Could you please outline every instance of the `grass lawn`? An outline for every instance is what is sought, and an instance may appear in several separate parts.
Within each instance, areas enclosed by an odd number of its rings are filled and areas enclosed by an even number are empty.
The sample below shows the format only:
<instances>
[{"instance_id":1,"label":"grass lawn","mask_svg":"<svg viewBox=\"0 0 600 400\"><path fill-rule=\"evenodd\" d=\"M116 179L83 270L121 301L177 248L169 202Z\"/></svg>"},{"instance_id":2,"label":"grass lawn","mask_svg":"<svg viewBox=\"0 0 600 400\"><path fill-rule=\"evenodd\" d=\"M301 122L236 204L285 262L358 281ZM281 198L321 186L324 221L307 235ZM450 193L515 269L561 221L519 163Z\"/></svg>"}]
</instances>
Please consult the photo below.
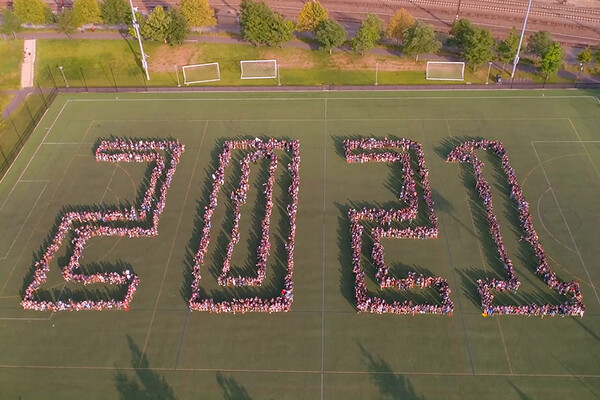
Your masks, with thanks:
<instances>
[{"instance_id":1,"label":"grass lawn","mask_svg":"<svg viewBox=\"0 0 600 400\"><path fill-rule=\"evenodd\" d=\"M142 69L139 63L139 50L135 41L117 40L45 40L38 42L36 73L37 78L43 86L51 86L53 77L59 87L64 85L58 66L63 66L66 78L70 86L166 86L174 86L178 83L174 66L216 62L220 65L221 80L206 85L277 85L277 79L253 80L241 80L239 60L276 59L280 66L281 84L286 85L319 85L323 84L346 85L373 85L375 81L375 65L379 65L378 82L383 85L401 84L456 83L452 81L426 81L425 76L426 62L414 62L413 60L390 55L378 55L368 54L364 56L346 52L334 52L333 56L325 52L287 47L283 48L268 48L239 44L197 43L174 47L147 41L144 46L147 53L151 78L149 82L145 81ZM481 67L477 72L465 69L465 82L484 83L488 67ZM517 77L542 82L541 77L520 71ZM490 80L499 72L492 69ZM183 83L183 77L180 69L179 77Z\"/></svg>"},{"instance_id":2,"label":"grass lawn","mask_svg":"<svg viewBox=\"0 0 600 400\"><path fill-rule=\"evenodd\" d=\"M20 67L23 56L23 40L6 40L0 42L0 90L18 89L20 86Z\"/></svg>"},{"instance_id":3,"label":"grass lawn","mask_svg":"<svg viewBox=\"0 0 600 400\"><path fill-rule=\"evenodd\" d=\"M598 91L499 91L405 92L146 94L98 94L60 95L43 118L0 185L0 398L15 399L176 399L487 399L587 399L600 395L600 270L597 266L600 207L600 107ZM294 263L294 301L289 313L213 314L189 311L191 257L197 250L213 174L223 141L258 137L300 140L300 187ZM115 209L138 203L140 187L149 176L147 164L96 162L93 151L98 140L114 137L177 138L187 146L168 191L156 238L100 237L88 241L81 268L97 265L119 269L121 264L137 273L141 281L129 311L36 312L23 310L19 303L37 257L64 210ZM401 181L398 168L384 163L347 164L343 155L342 141L351 137L408 138L422 143L439 224L439 238L428 240L383 239L391 276L402 277L412 270L447 279L455 309L453 316L356 314L347 211L359 207L396 207ZM533 221L552 268L561 280L576 280L580 284L587 313L581 318L498 316L482 318L475 280L487 277L505 277L476 193L471 165L446 164L445 159L452 147L476 137L502 140L531 209ZM232 225L230 192L237 188L242 150L234 150L212 220L210 241L200 284L204 296L222 299L243 295L269 297L280 292L285 261L287 155L276 151L280 164L276 171L267 277L262 287L233 289L219 286L217 281ZM508 192L506 179L495 158L481 153L506 247L522 284L518 292L497 297L498 304L565 301L536 277L532 254L520 239L521 228L514 223L515 205ZM267 163L259 162L250 168L248 201L241 207L240 240L234 249L231 264L233 273L251 277L264 205L262 191ZM116 294L110 286L66 284L59 272L70 253L65 242L54 261L38 296L64 300L76 290L81 297L110 298ZM361 255L370 293L395 300L439 302L435 291L378 289L367 239Z\"/></svg>"}]
</instances>

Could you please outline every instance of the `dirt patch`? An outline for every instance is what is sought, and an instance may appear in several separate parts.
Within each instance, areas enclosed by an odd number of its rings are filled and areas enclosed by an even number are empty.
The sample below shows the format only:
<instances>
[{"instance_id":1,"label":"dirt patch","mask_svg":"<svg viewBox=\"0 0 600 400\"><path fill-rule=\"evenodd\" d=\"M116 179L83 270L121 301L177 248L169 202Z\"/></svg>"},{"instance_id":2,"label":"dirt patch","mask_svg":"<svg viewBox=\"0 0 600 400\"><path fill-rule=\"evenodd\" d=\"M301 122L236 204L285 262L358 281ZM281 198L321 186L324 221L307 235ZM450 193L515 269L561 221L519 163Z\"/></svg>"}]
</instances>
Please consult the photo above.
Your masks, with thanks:
<instances>
[{"instance_id":1,"label":"dirt patch","mask_svg":"<svg viewBox=\"0 0 600 400\"><path fill-rule=\"evenodd\" d=\"M315 64L312 58L312 54L305 50L299 50L290 48L283 51L275 51L271 49L265 49L261 50L261 59L276 59L280 67L282 68L305 69L314 68Z\"/></svg>"},{"instance_id":2,"label":"dirt patch","mask_svg":"<svg viewBox=\"0 0 600 400\"><path fill-rule=\"evenodd\" d=\"M372 54L366 54L362 56L350 53L343 53L341 52L332 54L330 60L330 67L333 68L343 70L354 70L358 69L367 70L373 70L377 63L379 71L406 71L423 70L423 65L412 60L397 58Z\"/></svg>"},{"instance_id":3,"label":"dirt patch","mask_svg":"<svg viewBox=\"0 0 600 400\"><path fill-rule=\"evenodd\" d=\"M160 46L148 61L150 71L155 72L168 72L172 71L175 65L183 66L182 65L194 64L198 58L202 54L202 50L198 46L190 44L174 47L165 44Z\"/></svg>"}]
</instances>

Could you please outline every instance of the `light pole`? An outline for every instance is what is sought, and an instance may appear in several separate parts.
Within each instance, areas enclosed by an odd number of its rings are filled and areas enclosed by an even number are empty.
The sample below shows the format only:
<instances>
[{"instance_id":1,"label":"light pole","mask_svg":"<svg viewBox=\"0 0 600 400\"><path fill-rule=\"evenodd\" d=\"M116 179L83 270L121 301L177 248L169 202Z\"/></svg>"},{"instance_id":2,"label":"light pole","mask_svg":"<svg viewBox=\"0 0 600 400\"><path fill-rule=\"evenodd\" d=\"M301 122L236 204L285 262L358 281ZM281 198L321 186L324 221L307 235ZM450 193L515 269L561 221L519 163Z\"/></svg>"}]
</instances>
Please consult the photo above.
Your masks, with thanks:
<instances>
[{"instance_id":1,"label":"light pole","mask_svg":"<svg viewBox=\"0 0 600 400\"><path fill-rule=\"evenodd\" d=\"M63 66L60 66L58 67L61 72L63 80L64 80L65 86L67 88L69 88L69 85L64 73L63 68Z\"/></svg>"},{"instance_id":2,"label":"light pole","mask_svg":"<svg viewBox=\"0 0 600 400\"><path fill-rule=\"evenodd\" d=\"M513 64L513 67L511 75L511 79L514 79L514 77L519 60L519 56L524 36L528 19L532 2L532 0L529 0L527 9L523 26L520 38L518 47Z\"/></svg>"},{"instance_id":3,"label":"light pole","mask_svg":"<svg viewBox=\"0 0 600 400\"><path fill-rule=\"evenodd\" d=\"M460 8L461 4L461 0L458 1L458 6L457 8L455 20L458 21L459 17Z\"/></svg>"},{"instance_id":4,"label":"light pole","mask_svg":"<svg viewBox=\"0 0 600 400\"><path fill-rule=\"evenodd\" d=\"M139 24L136 18L136 14L137 8L134 8L132 0L130 0L130 4L132 16L132 24L137 36L138 42L140 48L142 65L145 72L146 77L149 82L150 79L147 61L147 57L144 51L142 43L141 36L139 30Z\"/></svg>"},{"instance_id":5,"label":"light pole","mask_svg":"<svg viewBox=\"0 0 600 400\"><path fill-rule=\"evenodd\" d=\"M177 80L177 86L180 87L181 87L181 86L178 73L178 67L177 65L173 66L175 67L176 76Z\"/></svg>"},{"instance_id":6,"label":"light pole","mask_svg":"<svg viewBox=\"0 0 600 400\"><path fill-rule=\"evenodd\" d=\"M584 67L583 64L583 62L580 62L579 65L579 69L577 79L577 81L579 81Z\"/></svg>"},{"instance_id":7,"label":"light pole","mask_svg":"<svg viewBox=\"0 0 600 400\"><path fill-rule=\"evenodd\" d=\"M489 77L491 69L492 63L492 61L489 61L488 66L488 70L486 78L486 80L485 84L488 85L489 83Z\"/></svg>"},{"instance_id":8,"label":"light pole","mask_svg":"<svg viewBox=\"0 0 600 400\"><path fill-rule=\"evenodd\" d=\"M379 85L378 84L378 63L376 63L376 67L375 82L375 86Z\"/></svg>"}]
</instances>

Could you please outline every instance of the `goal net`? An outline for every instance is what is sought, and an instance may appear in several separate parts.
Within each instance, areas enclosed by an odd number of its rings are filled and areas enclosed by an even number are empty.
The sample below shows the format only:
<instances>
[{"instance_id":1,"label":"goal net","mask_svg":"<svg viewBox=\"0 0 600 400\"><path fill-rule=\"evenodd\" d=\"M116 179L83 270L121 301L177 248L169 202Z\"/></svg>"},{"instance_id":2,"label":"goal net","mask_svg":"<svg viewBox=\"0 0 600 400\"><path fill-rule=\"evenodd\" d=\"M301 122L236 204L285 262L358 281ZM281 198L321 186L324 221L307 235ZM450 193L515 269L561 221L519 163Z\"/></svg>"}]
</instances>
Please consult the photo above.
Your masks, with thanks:
<instances>
[{"instance_id":1,"label":"goal net","mask_svg":"<svg viewBox=\"0 0 600 400\"><path fill-rule=\"evenodd\" d=\"M448 62L432 61L428 61L426 71L426 80L451 80L464 81L464 72L465 62Z\"/></svg>"},{"instance_id":2,"label":"goal net","mask_svg":"<svg viewBox=\"0 0 600 400\"><path fill-rule=\"evenodd\" d=\"M247 60L245 61L240 61L241 71L241 79L262 79L277 78L277 64L276 60Z\"/></svg>"},{"instance_id":3,"label":"goal net","mask_svg":"<svg viewBox=\"0 0 600 400\"><path fill-rule=\"evenodd\" d=\"M219 81L220 79L220 71L218 63L209 63L205 64L189 65L182 67L184 82L185 85L208 82Z\"/></svg>"}]
</instances>

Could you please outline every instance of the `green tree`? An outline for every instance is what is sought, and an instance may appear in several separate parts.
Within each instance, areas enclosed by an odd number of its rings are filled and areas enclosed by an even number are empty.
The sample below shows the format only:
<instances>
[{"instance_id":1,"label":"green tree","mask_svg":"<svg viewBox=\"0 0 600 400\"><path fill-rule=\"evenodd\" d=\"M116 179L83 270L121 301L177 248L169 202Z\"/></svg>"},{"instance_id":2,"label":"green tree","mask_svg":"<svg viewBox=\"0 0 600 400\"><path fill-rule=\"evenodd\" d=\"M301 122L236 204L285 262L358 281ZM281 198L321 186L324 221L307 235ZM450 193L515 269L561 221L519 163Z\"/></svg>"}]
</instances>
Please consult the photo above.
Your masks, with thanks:
<instances>
[{"instance_id":1,"label":"green tree","mask_svg":"<svg viewBox=\"0 0 600 400\"><path fill-rule=\"evenodd\" d=\"M57 22L56 29L59 33L63 33L67 35L71 40L71 34L75 32L76 26L74 18L73 11L68 9L64 9L61 13L57 15Z\"/></svg>"},{"instance_id":2,"label":"green tree","mask_svg":"<svg viewBox=\"0 0 600 400\"><path fill-rule=\"evenodd\" d=\"M210 6L207 0L180 0L179 10L186 20L187 26L192 27L202 27L215 26L217 23L214 11Z\"/></svg>"},{"instance_id":3,"label":"green tree","mask_svg":"<svg viewBox=\"0 0 600 400\"><path fill-rule=\"evenodd\" d=\"M188 31L187 21L183 14L176 8L170 8L168 12L169 19L170 19L168 27L167 26L166 40L171 46L183 44Z\"/></svg>"},{"instance_id":4,"label":"green tree","mask_svg":"<svg viewBox=\"0 0 600 400\"><path fill-rule=\"evenodd\" d=\"M545 54L553 42L551 35L548 31L538 31L529 37L527 46L526 51L531 54L541 57Z\"/></svg>"},{"instance_id":5,"label":"green tree","mask_svg":"<svg viewBox=\"0 0 600 400\"><path fill-rule=\"evenodd\" d=\"M292 21L286 19L279 14L271 10L266 3L262 2L255 3L251 0L242 0L240 7L240 13L239 20L243 39L257 46L263 44L271 46L278 45L280 46L292 39L293 35L294 25Z\"/></svg>"},{"instance_id":6,"label":"green tree","mask_svg":"<svg viewBox=\"0 0 600 400\"><path fill-rule=\"evenodd\" d=\"M409 28L413 25L415 21L413 16L407 11L403 7L402 9L397 10L388 23L385 34L388 39L395 40L399 43L402 41L405 30Z\"/></svg>"},{"instance_id":7,"label":"green tree","mask_svg":"<svg viewBox=\"0 0 600 400\"><path fill-rule=\"evenodd\" d=\"M539 69L541 73L546 75L545 78L547 80L550 74L555 74L559 69L561 65L563 57L563 49L561 45L556 42L552 42L546 51L542 56L542 58Z\"/></svg>"},{"instance_id":8,"label":"green tree","mask_svg":"<svg viewBox=\"0 0 600 400\"><path fill-rule=\"evenodd\" d=\"M585 64L591 62L593 58L593 55L590 47L588 45L585 49L580 52L577 56L578 61L581 63Z\"/></svg>"},{"instance_id":9,"label":"green tree","mask_svg":"<svg viewBox=\"0 0 600 400\"><path fill-rule=\"evenodd\" d=\"M347 40L347 32L343 26L335 20L328 19L320 22L315 29L315 36L322 49L327 50L331 55L332 49L340 46Z\"/></svg>"},{"instance_id":10,"label":"green tree","mask_svg":"<svg viewBox=\"0 0 600 400\"><path fill-rule=\"evenodd\" d=\"M375 14L367 14L366 18L361 25L355 37L351 42L351 47L353 51L363 54L373 48L381 38L382 28L382 22Z\"/></svg>"},{"instance_id":11,"label":"green tree","mask_svg":"<svg viewBox=\"0 0 600 400\"><path fill-rule=\"evenodd\" d=\"M474 32L474 28L468 19L459 19L453 23L450 33L451 37L450 42L453 45L457 47L464 53L466 46Z\"/></svg>"},{"instance_id":12,"label":"green tree","mask_svg":"<svg viewBox=\"0 0 600 400\"><path fill-rule=\"evenodd\" d=\"M97 0L75 0L73 6L73 18L76 26L81 26L87 24L94 24L102 22L102 16L100 6Z\"/></svg>"},{"instance_id":13,"label":"green tree","mask_svg":"<svg viewBox=\"0 0 600 400\"><path fill-rule=\"evenodd\" d=\"M415 56L415 60L418 60L419 54L428 53L436 53L441 47L441 42L436 37L433 27L417 20L415 23L404 31L403 40L403 52L410 56Z\"/></svg>"},{"instance_id":14,"label":"green tree","mask_svg":"<svg viewBox=\"0 0 600 400\"><path fill-rule=\"evenodd\" d=\"M502 67L502 71L504 71L506 64L512 62L516 54L518 48L519 38L515 27L512 27L510 30L506 39L499 42L497 48L497 53L499 61L503 63Z\"/></svg>"},{"instance_id":15,"label":"green tree","mask_svg":"<svg viewBox=\"0 0 600 400\"><path fill-rule=\"evenodd\" d=\"M313 0L306 3L301 10L298 16L296 26L296 31L310 31L314 32L316 28L320 22L328 20L328 13L326 9L322 6L318 0Z\"/></svg>"},{"instance_id":16,"label":"green tree","mask_svg":"<svg viewBox=\"0 0 600 400\"><path fill-rule=\"evenodd\" d=\"M101 12L104 23L111 25L122 24L127 23L128 17L130 13L130 6L123 0L104 0L101 5Z\"/></svg>"},{"instance_id":17,"label":"green tree","mask_svg":"<svg viewBox=\"0 0 600 400\"><path fill-rule=\"evenodd\" d=\"M465 47L465 56L467 63L474 71L483 64L492 60L493 54L494 39L491 32L486 29L475 27L472 35L470 35Z\"/></svg>"},{"instance_id":18,"label":"green tree","mask_svg":"<svg viewBox=\"0 0 600 400\"><path fill-rule=\"evenodd\" d=\"M283 43L284 44L292 40L295 27L294 22L284 17L278 13L273 13L273 14L269 23L271 29L266 41L266 44L270 46L276 46L283 47Z\"/></svg>"},{"instance_id":19,"label":"green tree","mask_svg":"<svg viewBox=\"0 0 600 400\"><path fill-rule=\"evenodd\" d=\"M148 40L158 41L166 43L167 34L171 20L171 16L160 6L156 6L149 15L147 19L141 27L140 29L140 33L142 37Z\"/></svg>"},{"instance_id":20,"label":"green tree","mask_svg":"<svg viewBox=\"0 0 600 400\"><path fill-rule=\"evenodd\" d=\"M14 0L13 5L14 11L17 16L22 23L42 24L46 22L47 18L47 12L50 11L47 5L41 0Z\"/></svg>"},{"instance_id":21,"label":"green tree","mask_svg":"<svg viewBox=\"0 0 600 400\"><path fill-rule=\"evenodd\" d=\"M2 12L3 24L0 26L2 33L15 36L15 34L21 30L21 22L19 18L14 11L8 10L10 9L6 9Z\"/></svg>"},{"instance_id":22,"label":"green tree","mask_svg":"<svg viewBox=\"0 0 600 400\"><path fill-rule=\"evenodd\" d=\"M595 53L594 52L594 57L593 57L596 64L600 64L600 44L599 44Z\"/></svg>"}]
</instances>

